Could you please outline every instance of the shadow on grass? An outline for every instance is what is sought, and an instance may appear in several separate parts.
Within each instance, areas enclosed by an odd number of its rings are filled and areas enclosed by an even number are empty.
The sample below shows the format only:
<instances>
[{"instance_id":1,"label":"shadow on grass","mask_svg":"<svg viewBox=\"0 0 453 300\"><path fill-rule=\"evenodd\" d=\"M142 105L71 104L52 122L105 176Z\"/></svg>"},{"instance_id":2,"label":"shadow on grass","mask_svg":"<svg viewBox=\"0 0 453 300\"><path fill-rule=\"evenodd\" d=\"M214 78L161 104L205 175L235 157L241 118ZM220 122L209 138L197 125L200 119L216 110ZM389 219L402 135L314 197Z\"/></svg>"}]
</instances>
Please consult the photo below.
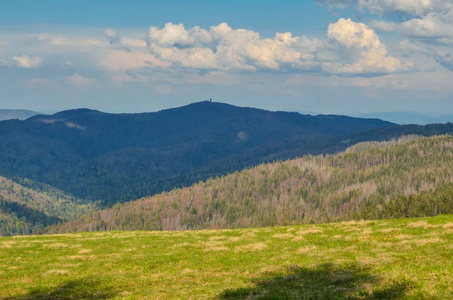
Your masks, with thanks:
<instances>
[{"instance_id":1,"label":"shadow on grass","mask_svg":"<svg viewBox=\"0 0 453 300\"><path fill-rule=\"evenodd\" d=\"M118 294L110 288L103 285L101 286L99 282L95 280L70 280L72 281L67 281L55 287L36 288L23 295L19 295L4 299L7 300L20 300L18 299L29 300L33 299L42 300L71 299L93 299L97 300L104 299L109 299L114 297Z\"/></svg>"},{"instance_id":2,"label":"shadow on grass","mask_svg":"<svg viewBox=\"0 0 453 300\"><path fill-rule=\"evenodd\" d=\"M379 278L356 266L350 266L346 268L340 268L330 264L326 264L314 269L308 268L303 268L295 266L289 267L288 274L284 276L271 277L256 280L254 287L225 290L223 293L218 296L218 299L400 299L410 288L410 282L396 282L385 284Z\"/></svg>"}]
</instances>

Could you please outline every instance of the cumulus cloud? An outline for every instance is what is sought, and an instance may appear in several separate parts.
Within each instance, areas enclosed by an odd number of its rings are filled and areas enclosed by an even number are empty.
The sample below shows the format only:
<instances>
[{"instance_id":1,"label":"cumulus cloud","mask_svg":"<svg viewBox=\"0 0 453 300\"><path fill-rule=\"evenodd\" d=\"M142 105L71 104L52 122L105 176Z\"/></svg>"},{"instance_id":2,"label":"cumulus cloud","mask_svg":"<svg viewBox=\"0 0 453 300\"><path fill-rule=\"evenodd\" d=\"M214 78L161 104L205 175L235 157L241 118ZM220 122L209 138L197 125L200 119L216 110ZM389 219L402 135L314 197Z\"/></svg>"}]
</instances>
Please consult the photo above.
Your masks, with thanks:
<instances>
[{"instance_id":1,"label":"cumulus cloud","mask_svg":"<svg viewBox=\"0 0 453 300\"><path fill-rule=\"evenodd\" d=\"M331 24L328 31L328 38L336 43L331 43L327 40L311 39L305 36L293 36L290 32L282 33L277 33L271 38L261 38L260 34L254 31L243 29L233 29L226 23L222 23L207 30L197 27L186 29L183 24L177 24L167 23L164 28L150 27L148 40L150 52L159 59L177 66L200 69L224 70L240 70L253 71L264 70L301 72L323 70L330 73L366 74L393 72L399 71L406 68L398 59L388 55L388 51L375 32L362 23L355 23L350 20L340 19L337 23ZM348 52L350 57L355 58L348 62L342 61L339 52Z\"/></svg>"},{"instance_id":2,"label":"cumulus cloud","mask_svg":"<svg viewBox=\"0 0 453 300\"><path fill-rule=\"evenodd\" d=\"M349 7L360 12L366 12L386 18L389 18L393 20L374 20L369 23L371 27L384 32L399 32L413 38L425 39L425 41L430 43L434 42L438 43L449 44L453 42L453 0L354 0L344 1L340 0L317 0L322 3L332 8L342 8ZM398 22L391 17L404 15Z\"/></svg>"},{"instance_id":3,"label":"cumulus cloud","mask_svg":"<svg viewBox=\"0 0 453 300\"><path fill-rule=\"evenodd\" d=\"M12 59L14 61L16 66L23 68L33 68L38 67L40 66L42 62L42 58L38 57L39 56L32 57L26 56L28 55L24 55L20 56L13 56Z\"/></svg>"},{"instance_id":4,"label":"cumulus cloud","mask_svg":"<svg viewBox=\"0 0 453 300\"><path fill-rule=\"evenodd\" d=\"M150 52L160 60L178 66L187 68L221 70L238 70L255 71L262 70L285 71L313 71L322 69L327 72L352 74L369 73L394 72L404 69L402 65L396 58L389 56L385 47L374 32L363 24L343 19L329 27L328 37L338 43L331 45L327 40L311 39L305 36L293 36L290 32L282 33L277 33L271 38L261 38L260 34L254 31L243 29L233 29L226 23L222 23L207 30L197 27L186 29L183 24L177 24L167 23L163 28L151 27L149 31L148 43ZM341 45L353 52L359 50L360 54L358 61L346 65L341 61L331 63L340 57L334 52L341 50Z\"/></svg>"},{"instance_id":5,"label":"cumulus cloud","mask_svg":"<svg viewBox=\"0 0 453 300\"><path fill-rule=\"evenodd\" d=\"M353 61L345 64L340 62L328 63L324 64L325 69L331 72L346 73L372 73L376 72L389 73L407 69L408 65L403 65L398 59L388 55L388 51L375 32L364 24L351 21L351 19L342 19L335 23L329 25L328 30L328 35L330 39L334 40L343 46L355 52Z\"/></svg>"}]
</instances>

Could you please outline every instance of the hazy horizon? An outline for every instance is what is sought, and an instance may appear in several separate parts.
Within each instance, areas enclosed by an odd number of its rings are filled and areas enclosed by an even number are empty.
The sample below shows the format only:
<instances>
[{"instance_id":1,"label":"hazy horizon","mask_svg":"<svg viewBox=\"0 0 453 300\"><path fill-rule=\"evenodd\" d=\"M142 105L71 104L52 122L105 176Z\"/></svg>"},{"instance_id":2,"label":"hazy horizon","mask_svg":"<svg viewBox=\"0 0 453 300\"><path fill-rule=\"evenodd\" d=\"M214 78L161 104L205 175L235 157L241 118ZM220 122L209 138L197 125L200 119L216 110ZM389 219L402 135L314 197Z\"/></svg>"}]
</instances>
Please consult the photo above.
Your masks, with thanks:
<instances>
[{"instance_id":1,"label":"hazy horizon","mask_svg":"<svg viewBox=\"0 0 453 300\"><path fill-rule=\"evenodd\" d=\"M344 114L342 115L359 118L366 118L368 119L375 118L391 122L402 125L407 124L416 124L423 125L437 123L442 123L453 122L453 114L424 114L412 111L382 111L378 112L372 112L353 114ZM17 118L21 119L25 119L22 114L25 113L30 113L51 115L61 111L48 111L49 112L26 110L28 109L4 109L0 108L0 121ZM160 109L153 111L134 111L112 112L104 110L98 110L107 113L152 113L167 109L177 108L182 106L178 106L176 107L172 107ZM316 116L317 115L326 115L329 113L304 111L288 111L290 112L294 112ZM80 109L92 109L94 108L80 107L74 107L63 110L62 111L69 110ZM240 107L249 107L259 109L263 109L263 108L251 106L243 106L237 105ZM202 100L186 104L188 105L200 102L207 101L209 100ZM213 102L217 103L230 104L225 102ZM272 111L284 111L282 110L269 110Z\"/></svg>"},{"instance_id":2,"label":"hazy horizon","mask_svg":"<svg viewBox=\"0 0 453 300\"><path fill-rule=\"evenodd\" d=\"M45 4L28 1L9 1L0 4L0 107L7 109L27 109L48 113L79 107L85 107L110 112L132 112L153 111L180 106L210 98L215 101L270 110L307 111L323 114L359 115L380 112L413 112L425 115L453 115L453 47L453 0L408 1L346 1L330 0L274 2L270 1L246 2L236 0L227 2L181 1L125 1L105 2L48 0Z\"/></svg>"}]
</instances>

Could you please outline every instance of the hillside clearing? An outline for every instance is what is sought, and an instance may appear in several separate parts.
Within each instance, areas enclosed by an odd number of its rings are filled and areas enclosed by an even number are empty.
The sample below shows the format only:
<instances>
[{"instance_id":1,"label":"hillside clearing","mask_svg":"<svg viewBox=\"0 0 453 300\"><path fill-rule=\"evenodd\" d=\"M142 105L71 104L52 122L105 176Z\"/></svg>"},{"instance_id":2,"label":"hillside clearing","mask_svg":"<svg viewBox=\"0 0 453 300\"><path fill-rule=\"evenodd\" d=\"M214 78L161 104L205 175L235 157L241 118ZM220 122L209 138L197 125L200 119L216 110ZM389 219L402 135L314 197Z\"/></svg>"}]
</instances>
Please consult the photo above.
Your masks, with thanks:
<instances>
[{"instance_id":1,"label":"hillside clearing","mask_svg":"<svg viewBox=\"0 0 453 300\"><path fill-rule=\"evenodd\" d=\"M407 219L376 221L355 221L339 223L265 228L168 232L144 231L117 232L118 231L39 236L0 237L0 299L166 299L170 298L199 299L289 298L332 299L414 299L427 298L447 299L453 297L453 215L443 215L431 218Z\"/></svg>"}]
</instances>

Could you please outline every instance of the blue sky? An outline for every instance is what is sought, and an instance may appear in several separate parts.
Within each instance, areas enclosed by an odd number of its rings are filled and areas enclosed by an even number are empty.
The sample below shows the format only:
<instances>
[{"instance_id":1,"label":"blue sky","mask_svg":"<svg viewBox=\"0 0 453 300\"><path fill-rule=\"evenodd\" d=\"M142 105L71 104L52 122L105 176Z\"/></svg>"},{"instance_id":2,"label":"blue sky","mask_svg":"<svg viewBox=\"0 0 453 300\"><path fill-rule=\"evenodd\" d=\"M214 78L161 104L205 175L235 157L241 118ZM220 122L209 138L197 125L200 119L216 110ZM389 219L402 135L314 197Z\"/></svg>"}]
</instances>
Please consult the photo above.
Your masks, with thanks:
<instances>
[{"instance_id":1,"label":"blue sky","mask_svg":"<svg viewBox=\"0 0 453 300\"><path fill-rule=\"evenodd\" d=\"M408 111L439 115L453 113L453 0L385 0L248 1L24 1L0 1L0 108L19 108L50 112L79 107L86 107L112 112L128 112L151 111L178 106L209 98L237 105L279 110L357 115L373 112Z\"/></svg>"}]
</instances>

